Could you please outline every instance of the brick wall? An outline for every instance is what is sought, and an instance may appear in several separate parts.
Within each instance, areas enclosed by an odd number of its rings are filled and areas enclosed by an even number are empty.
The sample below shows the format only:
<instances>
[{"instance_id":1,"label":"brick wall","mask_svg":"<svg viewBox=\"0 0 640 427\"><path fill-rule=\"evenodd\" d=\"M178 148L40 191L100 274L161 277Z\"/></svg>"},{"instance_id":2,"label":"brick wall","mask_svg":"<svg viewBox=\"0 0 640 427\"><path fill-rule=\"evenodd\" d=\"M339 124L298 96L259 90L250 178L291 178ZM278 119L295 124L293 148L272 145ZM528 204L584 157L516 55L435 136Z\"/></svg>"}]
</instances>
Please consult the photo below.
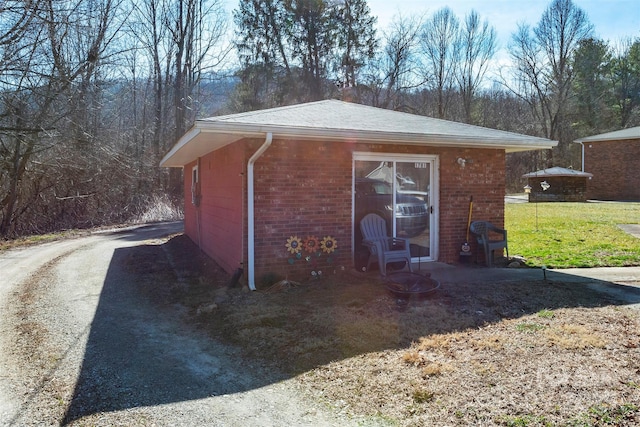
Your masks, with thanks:
<instances>
[{"instance_id":1,"label":"brick wall","mask_svg":"<svg viewBox=\"0 0 640 427\"><path fill-rule=\"evenodd\" d=\"M470 195L474 199L473 220L489 220L501 228L504 224L505 154L500 150L427 147L374 144L354 144L338 142L275 140L254 166L255 178L255 276L257 285L272 277L287 277L293 281L309 278L312 270L322 270L326 275L342 268L353 269L351 241L352 237L352 157L354 151L386 153L436 155L439 160L439 242L439 262L455 263L459 260L460 246L465 241ZM190 202L191 169L196 163L185 166L185 231L196 242L200 239L203 250L231 274L247 257L247 198L239 196L246 192L246 165L249 158L261 144L263 140L243 140L201 158L199 163L202 199L199 212ZM303 252L300 259L288 253L285 244L292 235L300 238L332 236L337 242L339 248L331 254L323 253L319 256ZM456 160L460 157L467 159L465 167L461 167ZM472 241L472 249L476 254L477 246Z\"/></svg>"},{"instance_id":2,"label":"brick wall","mask_svg":"<svg viewBox=\"0 0 640 427\"><path fill-rule=\"evenodd\" d=\"M640 140L621 140L619 141L608 141L584 143L584 157L585 171L593 174L592 178L587 181L587 190L586 194L588 199L605 200L640 200L640 175L637 168L640 164Z\"/></svg>"},{"instance_id":3,"label":"brick wall","mask_svg":"<svg viewBox=\"0 0 640 427\"><path fill-rule=\"evenodd\" d=\"M303 238L311 234L321 238L327 234L337 239L339 248L330 265L325 262L326 256L319 257L317 268L328 272L341 266L352 268L351 246L352 226L352 151L408 154L413 153L439 156L440 174L439 261L452 263L458 261L461 243L465 240L470 196L474 197L473 219L488 220L501 227L504 223L505 155L503 151L480 149L449 149L426 147L373 144L348 144L340 142L317 142L275 141L256 164L256 282L263 275L271 273L291 278L308 276L314 266L312 261L294 259L286 252L285 243L291 235ZM457 162L458 156L469 160L463 169Z\"/></svg>"},{"instance_id":4,"label":"brick wall","mask_svg":"<svg viewBox=\"0 0 640 427\"><path fill-rule=\"evenodd\" d=\"M586 185L588 177L558 176L551 176L549 177L528 178L528 185L532 187L528 198L529 202L586 202ZM545 180L549 186L548 190L543 190L541 183Z\"/></svg>"},{"instance_id":5,"label":"brick wall","mask_svg":"<svg viewBox=\"0 0 640 427\"><path fill-rule=\"evenodd\" d=\"M255 248L256 282L258 286L262 276L273 274L298 280L309 277L312 271L319 270L328 273L335 269L351 267L351 175L352 161L350 151L344 150L342 143L280 141L276 140L255 164ZM288 238L294 236L303 239L310 235L320 239L330 236L336 240L338 249L331 253L301 253L300 259L288 252L285 246Z\"/></svg>"},{"instance_id":6,"label":"brick wall","mask_svg":"<svg viewBox=\"0 0 640 427\"><path fill-rule=\"evenodd\" d=\"M473 203L472 220L488 220L500 228L504 226L505 165L505 152L500 150L472 149L445 149L434 153L440 154L440 257L439 261L450 263L458 261L461 245L466 237L467 222L470 196L473 196ZM463 169L456 162L459 157L470 160ZM473 253L478 253L478 249L474 239L470 236Z\"/></svg>"}]
</instances>

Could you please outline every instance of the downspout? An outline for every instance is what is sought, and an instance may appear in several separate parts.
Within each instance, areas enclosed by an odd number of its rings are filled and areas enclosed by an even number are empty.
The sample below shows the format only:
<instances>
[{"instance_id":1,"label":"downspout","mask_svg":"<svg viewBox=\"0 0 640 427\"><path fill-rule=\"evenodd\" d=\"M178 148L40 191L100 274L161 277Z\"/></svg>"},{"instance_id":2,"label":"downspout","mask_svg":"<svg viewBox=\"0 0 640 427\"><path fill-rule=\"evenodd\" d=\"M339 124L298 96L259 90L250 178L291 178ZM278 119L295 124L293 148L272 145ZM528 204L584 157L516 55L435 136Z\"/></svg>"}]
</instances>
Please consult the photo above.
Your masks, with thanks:
<instances>
[{"instance_id":1,"label":"downspout","mask_svg":"<svg viewBox=\"0 0 640 427\"><path fill-rule=\"evenodd\" d=\"M247 169L247 204L248 210L247 214L248 218L248 246L247 250L248 262L248 285L250 290L256 290L255 281L255 238L254 195L254 164L270 146L272 142L272 132L267 132L264 143L258 149L251 157L248 162Z\"/></svg>"},{"instance_id":2,"label":"downspout","mask_svg":"<svg viewBox=\"0 0 640 427\"><path fill-rule=\"evenodd\" d=\"M577 141L581 146L581 171L584 172L585 172L585 148L583 142Z\"/></svg>"}]
</instances>

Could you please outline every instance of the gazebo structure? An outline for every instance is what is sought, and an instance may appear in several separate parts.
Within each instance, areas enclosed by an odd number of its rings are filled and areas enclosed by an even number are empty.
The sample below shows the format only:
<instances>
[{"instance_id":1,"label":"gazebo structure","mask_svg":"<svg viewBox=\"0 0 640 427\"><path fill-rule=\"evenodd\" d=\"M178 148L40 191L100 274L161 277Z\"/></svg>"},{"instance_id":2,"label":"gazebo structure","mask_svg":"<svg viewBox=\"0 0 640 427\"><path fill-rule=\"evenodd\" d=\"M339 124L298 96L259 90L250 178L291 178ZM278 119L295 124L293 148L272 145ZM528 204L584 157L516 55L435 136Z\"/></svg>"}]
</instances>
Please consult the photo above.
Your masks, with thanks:
<instances>
[{"instance_id":1,"label":"gazebo structure","mask_svg":"<svg viewBox=\"0 0 640 427\"><path fill-rule=\"evenodd\" d=\"M529 195L529 202L585 202L587 182L594 174L561 167L550 168L528 173L522 176L528 179Z\"/></svg>"}]
</instances>

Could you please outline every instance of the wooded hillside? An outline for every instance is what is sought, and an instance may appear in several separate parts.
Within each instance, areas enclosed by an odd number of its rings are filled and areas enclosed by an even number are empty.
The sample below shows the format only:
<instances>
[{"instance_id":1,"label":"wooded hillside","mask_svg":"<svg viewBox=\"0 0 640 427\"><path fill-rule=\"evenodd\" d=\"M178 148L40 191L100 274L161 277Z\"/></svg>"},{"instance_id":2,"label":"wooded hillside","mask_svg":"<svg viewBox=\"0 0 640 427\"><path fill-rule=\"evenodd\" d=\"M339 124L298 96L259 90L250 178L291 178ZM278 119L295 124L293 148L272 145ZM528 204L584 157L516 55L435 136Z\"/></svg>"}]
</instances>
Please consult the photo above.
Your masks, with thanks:
<instances>
[{"instance_id":1,"label":"wooded hillside","mask_svg":"<svg viewBox=\"0 0 640 427\"><path fill-rule=\"evenodd\" d=\"M611 43L594 37L594 29L576 1L554 0L535 24L518 26L509 47L510 65L495 69L496 33L490 22L483 19L481 9L460 18L446 7L423 18L399 17L384 31L376 31L376 20L364 0L240 0L231 16L220 0L0 0L0 237L6 238L71 228L79 228L180 214L181 175L158 167L160 159L197 118L322 99L335 98L554 139L560 142L554 153L527 153L508 156L508 190L520 191L523 173L549 166L580 167L580 151L571 141L578 137L640 125L640 38Z\"/></svg>"}]
</instances>

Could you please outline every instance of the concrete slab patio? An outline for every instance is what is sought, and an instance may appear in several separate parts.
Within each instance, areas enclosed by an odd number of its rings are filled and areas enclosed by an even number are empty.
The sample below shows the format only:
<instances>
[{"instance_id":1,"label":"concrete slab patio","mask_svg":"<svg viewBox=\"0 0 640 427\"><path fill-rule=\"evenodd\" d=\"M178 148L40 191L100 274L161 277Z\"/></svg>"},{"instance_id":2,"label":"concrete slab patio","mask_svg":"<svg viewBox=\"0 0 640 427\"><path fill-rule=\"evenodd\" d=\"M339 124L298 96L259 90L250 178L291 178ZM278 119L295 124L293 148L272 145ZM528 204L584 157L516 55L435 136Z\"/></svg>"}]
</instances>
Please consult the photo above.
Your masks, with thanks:
<instances>
[{"instance_id":1,"label":"concrete slab patio","mask_svg":"<svg viewBox=\"0 0 640 427\"><path fill-rule=\"evenodd\" d=\"M579 268L569 269L511 268L491 268L475 266L455 265L440 263L429 263L418 266L414 265L414 271L430 272L432 278L444 283L485 283L518 282L533 285L548 282L558 282L582 284L624 301L640 309L640 266L632 267Z\"/></svg>"},{"instance_id":2,"label":"concrete slab patio","mask_svg":"<svg viewBox=\"0 0 640 427\"><path fill-rule=\"evenodd\" d=\"M493 268L436 263L421 264L420 270L428 272L436 279L454 282L458 281L473 282L520 281L536 281L545 279L545 271L539 268ZM582 282L591 280L627 284L636 284L640 289L640 267L604 267L598 268L546 269L546 280L557 280Z\"/></svg>"}]
</instances>

